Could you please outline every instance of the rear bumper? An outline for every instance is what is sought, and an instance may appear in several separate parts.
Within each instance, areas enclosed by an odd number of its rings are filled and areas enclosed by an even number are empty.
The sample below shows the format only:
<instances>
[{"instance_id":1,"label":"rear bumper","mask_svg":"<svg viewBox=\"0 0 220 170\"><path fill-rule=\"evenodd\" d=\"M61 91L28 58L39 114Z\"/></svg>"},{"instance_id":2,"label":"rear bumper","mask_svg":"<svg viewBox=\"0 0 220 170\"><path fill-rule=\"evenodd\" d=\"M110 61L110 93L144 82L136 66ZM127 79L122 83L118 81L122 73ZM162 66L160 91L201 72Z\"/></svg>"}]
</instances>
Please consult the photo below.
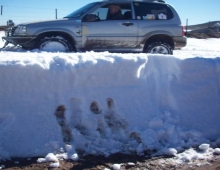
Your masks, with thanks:
<instances>
[{"instance_id":1,"label":"rear bumper","mask_svg":"<svg viewBox=\"0 0 220 170\"><path fill-rule=\"evenodd\" d=\"M187 42L187 38L185 36L183 37L175 37L173 38L174 42L174 49L176 49L181 48L186 46Z\"/></svg>"}]
</instances>

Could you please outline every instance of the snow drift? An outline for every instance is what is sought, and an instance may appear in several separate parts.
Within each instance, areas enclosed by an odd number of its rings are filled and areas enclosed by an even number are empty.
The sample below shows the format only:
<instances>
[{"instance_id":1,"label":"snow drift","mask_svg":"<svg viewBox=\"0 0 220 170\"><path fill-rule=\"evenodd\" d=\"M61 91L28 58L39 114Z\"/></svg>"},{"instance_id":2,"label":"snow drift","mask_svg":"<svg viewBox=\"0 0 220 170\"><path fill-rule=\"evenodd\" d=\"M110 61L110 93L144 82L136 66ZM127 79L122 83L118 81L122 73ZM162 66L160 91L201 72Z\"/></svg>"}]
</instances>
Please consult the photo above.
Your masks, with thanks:
<instances>
[{"instance_id":1,"label":"snow drift","mask_svg":"<svg viewBox=\"0 0 220 170\"><path fill-rule=\"evenodd\" d=\"M65 114L66 122L71 131L73 138L71 145L75 148L76 152L81 152L87 154L97 154L108 155L119 152L141 154L145 151L154 149L161 151L167 148L174 148L178 151L182 149L197 146L203 142L210 143L217 140L220 135L220 54L218 50L209 57L196 56L183 51L178 52L172 56L144 54L115 54L106 52L102 53L89 52L85 53L50 53L35 51L18 51L13 52L5 50L0 53L0 159L5 159L11 157L45 156L48 152L60 152L60 148L63 147L63 138L60 127L55 116L56 107L63 105L66 109Z\"/></svg>"}]
</instances>

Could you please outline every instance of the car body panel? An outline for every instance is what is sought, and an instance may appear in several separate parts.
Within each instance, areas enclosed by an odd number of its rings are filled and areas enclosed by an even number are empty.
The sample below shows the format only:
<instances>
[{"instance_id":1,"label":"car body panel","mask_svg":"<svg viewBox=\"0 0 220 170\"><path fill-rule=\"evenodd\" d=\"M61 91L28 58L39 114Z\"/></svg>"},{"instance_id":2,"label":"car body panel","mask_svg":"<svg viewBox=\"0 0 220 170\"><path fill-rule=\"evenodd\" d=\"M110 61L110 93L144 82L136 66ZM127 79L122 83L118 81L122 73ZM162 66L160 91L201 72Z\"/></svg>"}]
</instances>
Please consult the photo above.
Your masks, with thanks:
<instances>
[{"instance_id":1,"label":"car body panel","mask_svg":"<svg viewBox=\"0 0 220 170\"><path fill-rule=\"evenodd\" d=\"M90 22L83 22L82 25L82 38L83 46L87 49L99 50L102 49L107 49L112 50L110 49L125 48L135 48L136 44L137 44L138 28L138 24L132 21L122 20L115 20L111 21L107 20L106 21ZM113 27L111 26L114 25Z\"/></svg>"}]
</instances>

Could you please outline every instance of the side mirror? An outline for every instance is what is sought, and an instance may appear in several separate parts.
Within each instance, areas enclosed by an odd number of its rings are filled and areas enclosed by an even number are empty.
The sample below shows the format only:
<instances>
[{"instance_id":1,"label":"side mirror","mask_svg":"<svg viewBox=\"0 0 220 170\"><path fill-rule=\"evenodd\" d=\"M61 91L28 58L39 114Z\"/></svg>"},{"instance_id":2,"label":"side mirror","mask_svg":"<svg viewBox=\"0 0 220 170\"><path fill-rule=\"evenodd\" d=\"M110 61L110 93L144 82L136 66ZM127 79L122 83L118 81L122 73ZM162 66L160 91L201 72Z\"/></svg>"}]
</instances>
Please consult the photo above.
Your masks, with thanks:
<instances>
[{"instance_id":1,"label":"side mirror","mask_svg":"<svg viewBox=\"0 0 220 170\"><path fill-rule=\"evenodd\" d=\"M90 22L95 21L99 20L98 19L98 16L94 14L87 14L85 17L84 21Z\"/></svg>"}]
</instances>

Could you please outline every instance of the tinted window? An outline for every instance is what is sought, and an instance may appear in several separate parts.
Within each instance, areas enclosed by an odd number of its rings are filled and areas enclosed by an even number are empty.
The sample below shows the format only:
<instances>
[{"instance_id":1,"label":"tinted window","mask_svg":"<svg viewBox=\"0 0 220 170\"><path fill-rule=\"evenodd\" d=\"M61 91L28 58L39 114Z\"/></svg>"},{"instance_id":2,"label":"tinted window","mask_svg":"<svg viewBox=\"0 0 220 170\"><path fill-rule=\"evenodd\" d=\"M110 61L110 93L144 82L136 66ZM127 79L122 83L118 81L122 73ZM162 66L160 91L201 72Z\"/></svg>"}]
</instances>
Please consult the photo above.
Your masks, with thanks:
<instances>
[{"instance_id":1,"label":"tinted window","mask_svg":"<svg viewBox=\"0 0 220 170\"><path fill-rule=\"evenodd\" d=\"M135 13L136 15L136 19L151 20L168 20L173 18L173 14L170 8L165 4L152 3L148 3L134 2Z\"/></svg>"}]
</instances>

